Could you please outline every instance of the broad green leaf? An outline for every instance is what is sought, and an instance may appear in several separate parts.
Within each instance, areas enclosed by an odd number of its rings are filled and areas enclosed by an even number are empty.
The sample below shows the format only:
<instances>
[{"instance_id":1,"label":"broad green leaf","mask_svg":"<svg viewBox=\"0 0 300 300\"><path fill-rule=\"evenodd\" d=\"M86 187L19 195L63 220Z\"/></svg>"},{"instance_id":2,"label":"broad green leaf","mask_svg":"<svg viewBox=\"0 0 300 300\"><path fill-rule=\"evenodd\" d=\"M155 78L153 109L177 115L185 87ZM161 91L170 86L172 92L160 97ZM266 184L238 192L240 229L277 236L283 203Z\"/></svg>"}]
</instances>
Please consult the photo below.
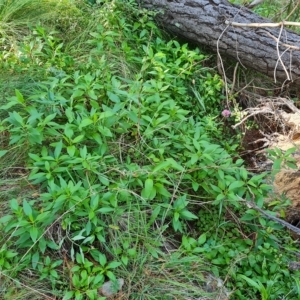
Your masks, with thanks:
<instances>
[{"instance_id":1,"label":"broad green leaf","mask_svg":"<svg viewBox=\"0 0 300 300\"><path fill-rule=\"evenodd\" d=\"M296 170L294 169L298 169L298 167L296 163L290 162L286 162L286 165L290 168Z\"/></svg>"},{"instance_id":2,"label":"broad green leaf","mask_svg":"<svg viewBox=\"0 0 300 300\"><path fill-rule=\"evenodd\" d=\"M109 186L110 182L108 178L100 175L99 178L100 181L103 185L108 186Z\"/></svg>"},{"instance_id":3,"label":"broad green leaf","mask_svg":"<svg viewBox=\"0 0 300 300\"><path fill-rule=\"evenodd\" d=\"M179 212L175 212L173 216L173 220L178 221L180 216Z\"/></svg>"},{"instance_id":4,"label":"broad green leaf","mask_svg":"<svg viewBox=\"0 0 300 300\"><path fill-rule=\"evenodd\" d=\"M218 180L218 188L222 191L219 191L219 194L220 193L225 190L226 186L226 184L225 180ZM212 185L213 190L214 189L217 193L218 191L214 188L213 187Z\"/></svg>"},{"instance_id":5,"label":"broad green leaf","mask_svg":"<svg viewBox=\"0 0 300 300\"><path fill-rule=\"evenodd\" d=\"M131 248L127 250L128 255L131 257L135 257L137 253L136 249L135 248Z\"/></svg>"},{"instance_id":6,"label":"broad green leaf","mask_svg":"<svg viewBox=\"0 0 300 300\"><path fill-rule=\"evenodd\" d=\"M54 156L56 159L60 156L63 144L61 139L56 145L54 152Z\"/></svg>"},{"instance_id":7,"label":"broad green leaf","mask_svg":"<svg viewBox=\"0 0 300 300\"><path fill-rule=\"evenodd\" d=\"M32 255L32 265L33 269L36 269L36 267L39 261L40 256L38 251L36 252Z\"/></svg>"},{"instance_id":8,"label":"broad green leaf","mask_svg":"<svg viewBox=\"0 0 300 300\"><path fill-rule=\"evenodd\" d=\"M152 212L149 222L148 221L147 225L150 226L156 221L159 214L161 210L161 206L157 205L153 211Z\"/></svg>"},{"instance_id":9,"label":"broad green leaf","mask_svg":"<svg viewBox=\"0 0 300 300\"><path fill-rule=\"evenodd\" d=\"M216 199L218 201L220 201L226 198L227 197L223 194L219 194Z\"/></svg>"},{"instance_id":10,"label":"broad green leaf","mask_svg":"<svg viewBox=\"0 0 300 300\"><path fill-rule=\"evenodd\" d=\"M180 171L184 171L184 168L172 158L169 158L166 160L170 162L170 166L175 169Z\"/></svg>"},{"instance_id":11,"label":"broad green leaf","mask_svg":"<svg viewBox=\"0 0 300 300\"><path fill-rule=\"evenodd\" d=\"M85 144L83 148L80 148L79 152L80 150L80 156L85 159L87 156L87 148Z\"/></svg>"},{"instance_id":12,"label":"broad green leaf","mask_svg":"<svg viewBox=\"0 0 300 300\"><path fill-rule=\"evenodd\" d=\"M46 211L42 213L41 213L36 217L36 221L44 221L45 223L45 220L48 220L50 216L50 220L51 218L51 212L47 211Z\"/></svg>"},{"instance_id":13,"label":"broad green leaf","mask_svg":"<svg viewBox=\"0 0 300 300\"><path fill-rule=\"evenodd\" d=\"M95 286L97 284L104 281L104 275L99 273L99 274L96 275L94 281L93 282Z\"/></svg>"},{"instance_id":14,"label":"broad green leaf","mask_svg":"<svg viewBox=\"0 0 300 300\"><path fill-rule=\"evenodd\" d=\"M202 253L206 251L207 250L203 247L197 247L193 249L193 253Z\"/></svg>"},{"instance_id":15,"label":"broad green leaf","mask_svg":"<svg viewBox=\"0 0 300 300\"><path fill-rule=\"evenodd\" d=\"M250 221L257 218L257 216L249 214L246 214L239 219L242 221Z\"/></svg>"},{"instance_id":16,"label":"broad green leaf","mask_svg":"<svg viewBox=\"0 0 300 300\"><path fill-rule=\"evenodd\" d=\"M298 149L295 147L288 149L284 154L285 157L288 156L296 151Z\"/></svg>"},{"instance_id":17,"label":"broad green leaf","mask_svg":"<svg viewBox=\"0 0 300 300\"><path fill-rule=\"evenodd\" d=\"M74 241L81 240L86 238L86 237L79 234L79 235L76 236L71 239Z\"/></svg>"},{"instance_id":18,"label":"broad green leaf","mask_svg":"<svg viewBox=\"0 0 300 300\"><path fill-rule=\"evenodd\" d=\"M65 293L63 298L61 299L64 300L69 300L74 298L74 293L76 292L73 291L69 291Z\"/></svg>"},{"instance_id":19,"label":"broad green leaf","mask_svg":"<svg viewBox=\"0 0 300 300\"><path fill-rule=\"evenodd\" d=\"M20 91L16 89L15 92L16 98L19 103L24 104L25 101L23 96Z\"/></svg>"},{"instance_id":20,"label":"broad green leaf","mask_svg":"<svg viewBox=\"0 0 300 300\"><path fill-rule=\"evenodd\" d=\"M9 222L12 218L12 216L11 215L7 215L0 218L0 223L5 223Z\"/></svg>"},{"instance_id":21,"label":"broad green leaf","mask_svg":"<svg viewBox=\"0 0 300 300\"><path fill-rule=\"evenodd\" d=\"M245 168L241 168L240 170L240 174L242 178L242 179L247 180L248 176L248 173L246 169Z\"/></svg>"},{"instance_id":22,"label":"broad green leaf","mask_svg":"<svg viewBox=\"0 0 300 300\"><path fill-rule=\"evenodd\" d=\"M276 152L274 150L270 149L266 149L266 150L268 153L269 154L273 156L276 156Z\"/></svg>"},{"instance_id":23,"label":"broad green leaf","mask_svg":"<svg viewBox=\"0 0 300 300\"><path fill-rule=\"evenodd\" d=\"M33 242L36 242L38 235L38 230L34 225L32 228L31 226L29 233L30 231L30 235Z\"/></svg>"},{"instance_id":24,"label":"broad green leaf","mask_svg":"<svg viewBox=\"0 0 300 300\"><path fill-rule=\"evenodd\" d=\"M31 153L28 154L30 158L37 162L41 161L41 157L35 154Z\"/></svg>"},{"instance_id":25,"label":"broad green leaf","mask_svg":"<svg viewBox=\"0 0 300 300\"><path fill-rule=\"evenodd\" d=\"M19 208L19 204L17 200L18 199L12 199L10 202L10 206L13 211L17 211Z\"/></svg>"},{"instance_id":26,"label":"broad green leaf","mask_svg":"<svg viewBox=\"0 0 300 300\"><path fill-rule=\"evenodd\" d=\"M23 209L26 216L31 216L32 214L32 209L30 205L26 200L25 198L23 201Z\"/></svg>"},{"instance_id":27,"label":"broad green leaf","mask_svg":"<svg viewBox=\"0 0 300 300\"><path fill-rule=\"evenodd\" d=\"M85 292L87 296L87 299L95 299L99 300L108 299L105 297L101 297L101 299L98 295L98 292L96 288L88 290ZM93 281L93 285L94 287L94 283Z\"/></svg>"},{"instance_id":28,"label":"broad green leaf","mask_svg":"<svg viewBox=\"0 0 300 300\"><path fill-rule=\"evenodd\" d=\"M249 185L250 185L255 188L257 187L257 182L256 184L255 180L251 179L246 183Z\"/></svg>"},{"instance_id":29,"label":"broad green leaf","mask_svg":"<svg viewBox=\"0 0 300 300\"><path fill-rule=\"evenodd\" d=\"M112 271L108 271L107 270L106 275L111 281L115 282L116 280L116 278L113 272Z\"/></svg>"},{"instance_id":30,"label":"broad green leaf","mask_svg":"<svg viewBox=\"0 0 300 300\"><path fill-rule=\"evenodd\" d=\"M95 237L96 236L92 235L90 236L83 240L85 241L81 242L84 244L88 243L92 244L94 242L95 238Z\"/></svg>"},{"instance_id":31,"label":"broad green leaf","mask_svg":"<svg viewBox=\"0 0 300 300\"><path fill-rule=\"evenodd\" d=\"M129 261L128 257L124 255L122 255L121 258L122 261L125 266L129 265L128 264L128 260Z\"/></svg>"},{"instance_id":32,"label":"broad green leaf","mask_svg":"<svg viewBox=\"0 0 300 300\"><path fill-rule=\"evenodd\" d=\"M228 189L229 191L243 187L245 184L243 181L237 181L233 182L230 184Z\"/></svg>"},{"instance_id":33,"label":"broad green leaf","mask_svg":"<svg viewBox=\"0 0 300 300\"><path fill-rule=\"evenodd\" d=\"M189 163L191 166L195 165L198 160L199 160L198 154L194 154L190 156L192 157L191 158L189 162Z\"/></svg>"},{"instance_id":34,"label":"broad green leaf","mask_svg":"<svg viewBox=\"0 0 300 300\"><path fill-rule=\"evenodd\" d=\"M90 221L89 220L85 226L85 230L87 235L89 235L91 231L92 225Z\"/></svg>"},{"instance_id":35,"label":"broad green leaf","mask_svg":"<svg viewBox=\"0 0 300 300\"><path fill-rule=\"evenodd\" d=\"M266 220L264 218L260 217L258 219L260 224L264 227L266 226Z\"/></svg>"},{"instance_id":36,"label":"broad green leaf","mask_svg":"<svg viewBox=\"0 0 300 300\"><path fill-rule=\"evenodd\" d=\"M106 264L107 262L106 256L104 254L100 253L98 259L98 261L103 268Z\"/></svg>"},{"instance_id":37,"label":"broad green leaf","mask_svg":"<svg viewBox=\"0 0 300 300\"><path fill-rule=\"evenodd\" d=\"M244 162L244 160L240 159L239 159L235 161L236 166L241 166Z\"/></svg>"},{"instance_id":38,"label":"broad green leaf","mask_svg":"<svg viewBox=\"0 0 300 300\"><path fill-rule=\"evenodd\" d=\"M156 196L156 188L154 187L151 192L149 198L151 200L153 200Z\"/></svg>"},{"instance_id":39,"label":"broad green leaf","mask_svg":"<svg viewBox=\"0 0 300 300\"><path fill-rule=\"evenodd\" d=\"M44 166L46 170L46 171L50 172L50 165L48 161L45 161Z\"/></svg>"},{"instance_id":40,"label":"broad green leaf","mask_svg":"<svg viewBox=\"0 0 300 300\"><path fill-rule=\"evenodd\" d=\"M151 178L147 178L149 179L146 179L144 186L144 188L142 192L142 197L146 199L150 198L152 191L154 187L154 183L152 179Z\"/></svg>"},{"instance_id":41,"label":"broad green leaf","mask_svg":"<svg viewBox=\"0 0 300 300\"><path fill-rule=\"evenodd\" d=\"M8 151L9 150L0 150L0 157L3 157Z\"/></svg>"},{"instance_id":42,"label":"broad green leaf","mask_svg":"<svg viewBox=\"0 0 300 300\"><path fill-rule=\"evenodd\" d=\"M197 192L200 186L197 182L193 181L192 183L192 187L195 192Z\"/></svg>"},{"instance_id":43,"label":"broad green leaf","mask_svg":"<svg viewBox=\"0 0 300 300\"><path fill-rule=\"evenodd\" d=\"M97 100L98 98L94 90L88 90L88 92L87 93L90 98L94 100Z\"/></svg>"},{"instance_id":44,"label":"broad green leaf","mask_svg":"<svg viewBox=\"0 0 300 300\"><path fill-rule=\"evenodd\" d=\"M255 287L259 292L260 290L260 285L255 281L249 278L242 274L238 274L238 277L245 280L250 286Z\"/></svg>"},{"instance_id":45,"label":"broad green leaf","mask_svg":"<svg viewBox=\"0 0 300 300\"><path fill-rule=\"evenodd\" d=\"M113 261L109 263L107 267L108 268L112 269L115 268L119 267L121 264L122 263L115 261Z\"/></svg>"},{"instance_id":46,"label":"broad green leaf","mask_svg":"<svg viewBox=\"0 0 300 300\"><path fill-rule=\"evenodd\" d=\"M226 263L225 259L223 257L219 257L215 259L211 259L213 260L211 261L213 264L220 265L225 265Z\"/></svg>"},{"instance_id":47,"label":"broad green leaf","mask_svg":"<svg viewBox=\"0 0 300 300\"><path fill-rule=\"evenodd\" d=\"M76 149L77 148L73 145L69 146L67 148L67 152L71 158L72 157L73 157L75 153Z\"/></svg>"},{"instance_id":48,"label":"broad green leaf","mask_svg":"<svg viewBox=\"0 0 300 300\"><path fill-rule=\"evenodd\" d=\"M73 129L72 128L71 124L66 124L65 129L64 127L64 132L67 138L70 139L71 139L74 133Z\"/></svg>"},{"instance_id":49,"label":"broad green leaf","mask_svg":"<svg viewBox=\"0 0 300 300\"><path fill-rule=\"evenodd\" d=\"M46 117L43 122L45 124L46 124L52 120L56 117L56 113L52 114L51 114Z\"/></svg>"},{"instance_id":50,"label":"broad green leaf","mask_svg":"<svg viewBox=\"0 0 300 300\"><path fill-rule=\"evenodd\" d=\"M108 98L113 102L115 103L119 103L120 101L119 95L118 97L115 93L114 95L113 93L108 91L107 94Z\"/></svg>"},{"instance_id":51,"label":"broad green leaf","mask_svg":"<svg viewBox=\"0 0 300 300\"><path fill-rule=\"evenodd\" d=\"M189 220L198 219L198 217L194 214L187 210L183 210L181 211L180 212L180 216L182 219Z\"/></svg>"},{"instance_id":52,"label":"broad green leaf","mask_svg":"<svg viewBox=\"0 0 300 300\"><path fill-rule=\"evenodd\" d=\"M99 209L96 211L104 214L107 214L112 212L116 209L109 207L103 207Z\"/></svg>"},{"instance_id":53,"label":"broad green leaf","mask_svg":"<svg viewBox=\"0 0 300 300\"><path fill-rule=\"evenodd\" d=\"M217 172L219 176L220 181L221 180L224 180L224 171L220 169L219 168Z\"/></svg>"},{"instance_id":54,"label":"broad green leaf","mask_svg":"<svg viewBox=\"0 0 300 300\"><path fill-rule=\"evenodd\" d=\"M260 197L259 195L256 199L256 203L259 208L262 208L264 204L264 197L260 195Z\"/></svg>"},{"instance_id":55,"label":"broad green leaf","mask_svg":"<svg viewBox=\"0 0 300 300\"><path fill-rule=\"evenodd\" d=\"M169 162L171 161L164 161L162 162L157 165L156 165L152 171L153 173L157 172L161 170L167 170L171 163Z\"/></svg>"},{"instance_id":56,"label":"broad green leaf","mask_svg":"<svg viewBox=\"0 0 300 300\"><path fill-rule=\"evenodd\" d=\"M112 111L106 111L104 112L103 112L99 114L99 119L104 119L109 118L115 115L116 114Z\"/></svg>"},{"instance_id":57,"label":"broad green leaf","mask_svg":"<svg viewBox=\"0 0 300 300\"><path fill-rule=\"evenodd\" d=\"M206 241L207 237L206 233L204 233L201 235L200 236L197 241L197 243L199 246L204 244Z\"/></svg>"},{"instance_id":58,"label":"broad green leaf","mask_svg":"<svg viewBox=\"0 0 300 300\"><path fill-rule=\"evenodd\" d=\"M103 147L104 145L102 141L101 135L99 133L95 132L92 134L92 137L97 143ZM102 155L104 154L103 152Z\"/></svg>"},{"instance_id":59,"label":"broad green leaf","mask_svg":"<svg viewBox=\"0 0 300 300\"><path fill-rule=\"evenodd\" d=\"M39 241L39 249L42 254L44 254L46 249L47 244L45 239L42 237Z\"/></svg>"},{"instance_id":60,"label":"broad green leaf","mask_svg":"<svg viewBox=\"0 0 300 300\"><path fill-rule=\"evenodd\" d=\"M102 126L98 126L98 129L100 133L107 137L112 137L113 135L109 128Z\"/></svg>"},{"instance_id":61,"label":"broad green leaf","mask_svg":"<svg viewBox=\"0 0 300 300\"><path fill-rule=\"evenodd\" d=\"M127 115L130 120L135 123L138 123L138 116L134 111L131 111L127 112Z\"/></svg>"},{"instance_id":62,"label":"broad green leaf","mask_svg":"<svg viewBox=\"0 0 300 300\"><path fill-rule=\"evenodd\" d=\"M32 181L33 184L36 184L42 182L46 180L46 176L45 178L46 173L40 172L41 173L32 174L32 175L30 174L28 178L28 179Z\"/></svg>"},{"instance_id":63,"label":"broad green leaf","mask_svg":"<svg viewBox=\"0 0 300 300\"><path fill-rule=\"evenodd\" d=\"M71 97L73 98L71 99L80 98L84 93L84 91L79 89L75 89L74 92L73 92Z\"/></svg>"},{"instance_id":64,"label":"broad green leaf","mask_svg":"<svg viewBox=\"0 0 300 300\"><path fill-rule=\"evenodd\" d=\"M221 194L222 193L222 189L214 185L210 185L213 191L215 191L217 193ZM222 186L224 190L225 187L226 186Z\"/></svg>"},{"instance_id":65,"label":"broad green leaf","mask_svg":"<svg viewBox=\"0 0 300 300\"><path fill-rule=\"evenodd\" d=\"M99 194L96 194L91 196L90 205L91 209L95 210L98 206L99 204Z\"/></svg>"},{"instance_id":66,"label":"broad green leaf","mask_svg":"<svg viewBox=\"0 0 300 300\"><path fill-rule=\"evenodd\" d=\"M74 119L74 114L71 107L68 107L65 111L65 113L68 119L69 123L72 123Z\"/></svg>"},{"instance_id":67,"label":"broad green leaf","mask_svg":"<svg viewBox=\"0 0 300 300\"><path fill-rule=\"evenodd\" d=\"M283 160L281 157L280 159L276 159L274 162L273 167L274 172L277 173L280 171L281 165Z\"/></svg>"},{"instance_id":68,"label":"broad green leaf","mask_svg":"<svg viewBox=\"0 0 300 300\"><path fill-rule=\"evenodd\" d=\"M197 152L198 150L199 152L201 147L199 141L194 139L193 138L193 142L195 149L196 147Z\"/></svg>"},{"instance_id":69,"label":"broad green leaf","mask_svg":"<svg viewBox=\"0 0 300 300\"><path fill-rule=\"evenodd\" d=\"M18 124L19 122L19 125L24 125L24 122L22 117L15 111L11 114L10 112L10 114L14 119Z\"/></svg>"},{"instance_id":70,"label":"broad green leaf","mask_svg":"<svg viewBox=\"0 0 300 300\"><path fill-rule=\"evenodd\" d=\"M87 126L93 123L93 121L91 119L87 118L86 118L82 120L79 125L79 130L83 129L82 128Z\"/></svg>"},{"instance_id":71,"label":"broad green leaf","mask_svg":"<svg viewBox=\"0 0 300 300\"><path fill-rule=\"evenodd\" d=\"M181 223L179 220L175 220L173 217L172 221L172 225L175 231L178 232L176 231L181 231L182 228Z\"/></svg>"},{"instance_id":72,"label":"broad green leaf","mask_svg":"<svg viewBox=\"0 0 300 300\"><path fill-rule=\"evenodd\" d=\"M88 215L89 219L89 220L93 220L96 215L94 210L90 210Z\"/></svg>"},{"instance_id":73,"label":"broad green leaf","mask_svg":"<svg viewBox=\"0 0 300 300\"><path fill-rule=\"evenodd\" d=\"M159 183L155 183L155 189L157 193L165 197L170 197L171 195L171 193L165 188L163 184Z\"/></svg>"},{"instance_id":74,"label":"broad green leaf","mask_svg":"<svg viewBox=\"0 0 300 300\"><path fill-rule=\"evenodd\" d=\"M7 252L6 250L5 257L6 258L8 259L16 256L19 254L16 252L14 252L10 250L8 250Z\"/></svg>"},{"instance_id":75,"label":"broad green leaf","mask_svg":"<svg viewBox=\"0 0 300 300\"><path fill-rule=\"evenodd\" d=\"M81 277L83 280L87 280L88 274L87 276L87 271L86 270L82 270L80 273Z\"/></svg>"},{"instance_id":76,"label":"broad green leaf","mask_svg":"<svg viewBox=\"0 0 300 300\"><path fill-rule=\"evenodd\" d=\"M165 121L169 119L170 117L170 115L165 115L161 117L156 120L153 121L154 126L156 126Z\"/></svg>"},{"instance_id":77,"label":"broad green leaf","mask_svg":"<svg viewBox=\"0 0 300 300\"><path fill-rule=\"evenodd\" d=\"M76 137L72 140L72 144L73 143L75 144L78 143L83 140L84 136L85 135L80 135Z\"/></svg>"}]
</instances>

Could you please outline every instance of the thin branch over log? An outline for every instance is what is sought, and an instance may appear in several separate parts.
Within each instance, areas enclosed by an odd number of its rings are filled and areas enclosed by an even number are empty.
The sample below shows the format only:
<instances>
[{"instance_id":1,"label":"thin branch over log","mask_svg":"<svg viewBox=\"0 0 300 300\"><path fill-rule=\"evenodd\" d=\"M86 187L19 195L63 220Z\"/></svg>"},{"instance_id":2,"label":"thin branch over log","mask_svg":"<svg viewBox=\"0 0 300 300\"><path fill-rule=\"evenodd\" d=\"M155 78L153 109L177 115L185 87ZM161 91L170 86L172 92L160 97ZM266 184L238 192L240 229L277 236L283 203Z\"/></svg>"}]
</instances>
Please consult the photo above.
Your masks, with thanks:
<instances>
[{"instance_id":1,"label":"thin branch over log","mask_svg":"<svg viewBox=\"0 0 300 300\"><path fill-rule=\"evenodd\" d=\"M290 26L300 26L300 23L298 22L292 22L286 21L275 23L245 23L231 22L227 20L225 22L226 25L229 25L237 27L252 27L256 28L263 27L263 28L270 27Z\"/></svg>"}]
</instances>

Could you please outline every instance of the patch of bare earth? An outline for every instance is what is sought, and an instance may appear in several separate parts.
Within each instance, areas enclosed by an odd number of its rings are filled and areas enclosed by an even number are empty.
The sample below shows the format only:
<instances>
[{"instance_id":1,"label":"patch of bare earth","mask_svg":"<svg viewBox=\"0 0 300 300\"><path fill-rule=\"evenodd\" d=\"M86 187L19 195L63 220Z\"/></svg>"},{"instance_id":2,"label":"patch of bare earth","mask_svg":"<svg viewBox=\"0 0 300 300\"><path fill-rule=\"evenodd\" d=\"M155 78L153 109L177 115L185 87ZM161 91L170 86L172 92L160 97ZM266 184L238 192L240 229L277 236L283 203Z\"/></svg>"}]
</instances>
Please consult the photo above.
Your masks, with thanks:
<instances>
[{"instance_id":1,"label":"patch of bare earth","mask_svg":"<svg viewBox=\"0 0 300 300\"><path fill-rule=\"evenodd\" d=\"M293 155L299 168L295 170L289 168L283 169L276 175L273 183L275 193L279 195L284 195L291 200L291 206L286 213L286 221L299 228L300 228L300 110L294 104L294 102L286 98L274 97L276 98L262 98L257 101L255 107L248 107L245 111L245 116L234 128L245 124L246 119L255 120L259 125L259 129L252 130L245 132L244 147L249 154L246 158L250 167L256 172L262 172L270 169L271 161L267 160L264 154L266 148L278 148L284 152L289 149L294 147L297 149ZM263 162L259 161L259 157L265 157ZM270 131L270 128L276 128L276 131Z\"/></svg>"}]
</instances>

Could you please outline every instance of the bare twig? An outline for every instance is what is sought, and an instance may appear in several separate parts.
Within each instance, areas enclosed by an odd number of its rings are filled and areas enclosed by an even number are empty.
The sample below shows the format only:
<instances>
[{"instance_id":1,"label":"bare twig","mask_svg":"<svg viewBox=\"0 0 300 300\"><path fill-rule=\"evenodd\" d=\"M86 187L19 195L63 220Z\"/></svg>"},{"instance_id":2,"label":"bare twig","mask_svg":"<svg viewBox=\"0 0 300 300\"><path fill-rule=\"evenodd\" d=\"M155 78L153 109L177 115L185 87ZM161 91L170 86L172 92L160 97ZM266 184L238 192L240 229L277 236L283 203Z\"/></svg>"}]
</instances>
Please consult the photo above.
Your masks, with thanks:
<instances>
[{"instance_id":1,"label":"bare twig","mask_svg":"<svg viewBox=\"0 0 300 300\"><path fill-rule=\"evenodd\" d=\"M296 107L295 106L291 100L284 98L279 97L275 98L264 98L256 99L256 101L260 104L256 107L251 107L244 110L245 113L247 114L241 121L231 127L234 129L241 125L242 124L248 119L256 115L263 114L270 114L275 116L275 120L278 119L282 121L282 123L286 123L282 115L283 113L282 107L285 106L295 113L299 113L300 115L300 110Z\"/></svg>"},{"instance_id":2,"label":"bare twig","mask_svg":"<svg viewBox=\"0 0 300 300\"><path fill-rule=\"evenodd\" d=\"M279 38L277 38L270 33L264 30L260 30L256 32L261 33L263 33L267 35L276 41L276 43L280 43L279 44L290 49L296 50L300 51L300 47L287 44L282 42L277 39Z\"/></svg>"},{"instance_id":3,"label":"bare twig","mask_svg":"<svg viewBox=\"0 0 300 300\"><path fill-rule=\"evenodd\" d=\"M225 20L225 24L237 27L248 27L261 28L272 27L291 26L300 26L300 22L282 21L283 22L273 23L244 23L232 22L228 20Z\"/></svg>"},{"instance_id":4,"label":"bare twig","mask_svg":"<svg viewBox=\"0 0 300 300\"><path fill-rule=\"evenodd\" d=\"M221 39L221 38L230 25L227 25L225 29L222 32L218 38L217 43L217 48L218 62L218 66L220 62L220 67L221 67L225 84L225 90L226 94L227 106L229 106L229 95L227 79L226 75L225 70L222 59L219 49L219 43Z\"/></svg>"},{"instance_id":5,"label":"bare twig","mask_svg":"<svg viewBox=\"0 0 300 300\"><path fill-rule=\"evenodd\" d=\"M290 78L285 66L281 58L281 56L284 54L280 54L279 46L279 42L282 34L283 28L283 24L280 29L279 35L277 40L278 40L276 44L276 48L278 57L278 62L279 60L286 74L288 82L289 80L290 82ZM276 68L275 66L274 73L274 81L276 84ZM277 62L276 65L277 67Z\"/></svg>"},{"instance_id":6,"label":"bare twig","mask_svg":"<svg viewBox=\"0 0 300 300\"><path fill-rule=\"evenodd\" d=\"M258 107L254 108L250 108L243 111L246 112L250 112L250 114L245 117L238 123L232 126L233 129L237 128L239 126L245 122L248 119L253 116L260 114L267 114L265 113L275 114L274 110L273 110L268 107Z\"/></svg>"},{"instance_id":7,"label":"bare twig","mask_svg":"<svg viewBox=\"0 0 300 300\"><path fill-rule=\"evenodd\" d=\"M239 198L245 201L246 205L250 208L252 208L258 211L262 214L269 219L278 223L289 229L294 232L298 235L300 235L300 228L296 227L289 223L277 217L271 215L267 213L262 209L255 204L254 201L246 201L245 199Z\"/></svg>"}]
</instances>

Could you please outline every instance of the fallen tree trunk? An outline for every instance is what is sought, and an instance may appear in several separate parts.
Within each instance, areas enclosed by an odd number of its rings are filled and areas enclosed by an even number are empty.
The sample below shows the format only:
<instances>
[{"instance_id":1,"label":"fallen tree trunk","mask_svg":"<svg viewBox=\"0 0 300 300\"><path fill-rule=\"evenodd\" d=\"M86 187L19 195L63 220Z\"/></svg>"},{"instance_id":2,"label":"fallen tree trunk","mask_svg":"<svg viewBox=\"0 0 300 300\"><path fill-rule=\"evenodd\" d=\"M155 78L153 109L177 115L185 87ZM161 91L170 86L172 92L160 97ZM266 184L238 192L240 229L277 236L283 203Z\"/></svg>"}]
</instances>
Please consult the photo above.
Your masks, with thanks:
<instances>
[{"instance_id":1,"label":"fallen tree trunk","mask_svg":"<svg viewBox=\"0 0 300 300\"><path fill-rule=\"evenodd\" d=\"M158 10L157 19L166 30L179 37L197 44L208 46L212 50L219 53L223 59L229 57L239 61L244 67L251 68L272 78L276 81L283 82L291 82L300 83L300 35L286 29L283 24L276 27L265 26L272 21L261 17L246 8L231 4L225 0L139 0L140 4L145 8L153 10ZM259 23L254 28L244 24ZM237 24L235 23L242 23L245 25Z\"/></svg>"}]
</instances>

